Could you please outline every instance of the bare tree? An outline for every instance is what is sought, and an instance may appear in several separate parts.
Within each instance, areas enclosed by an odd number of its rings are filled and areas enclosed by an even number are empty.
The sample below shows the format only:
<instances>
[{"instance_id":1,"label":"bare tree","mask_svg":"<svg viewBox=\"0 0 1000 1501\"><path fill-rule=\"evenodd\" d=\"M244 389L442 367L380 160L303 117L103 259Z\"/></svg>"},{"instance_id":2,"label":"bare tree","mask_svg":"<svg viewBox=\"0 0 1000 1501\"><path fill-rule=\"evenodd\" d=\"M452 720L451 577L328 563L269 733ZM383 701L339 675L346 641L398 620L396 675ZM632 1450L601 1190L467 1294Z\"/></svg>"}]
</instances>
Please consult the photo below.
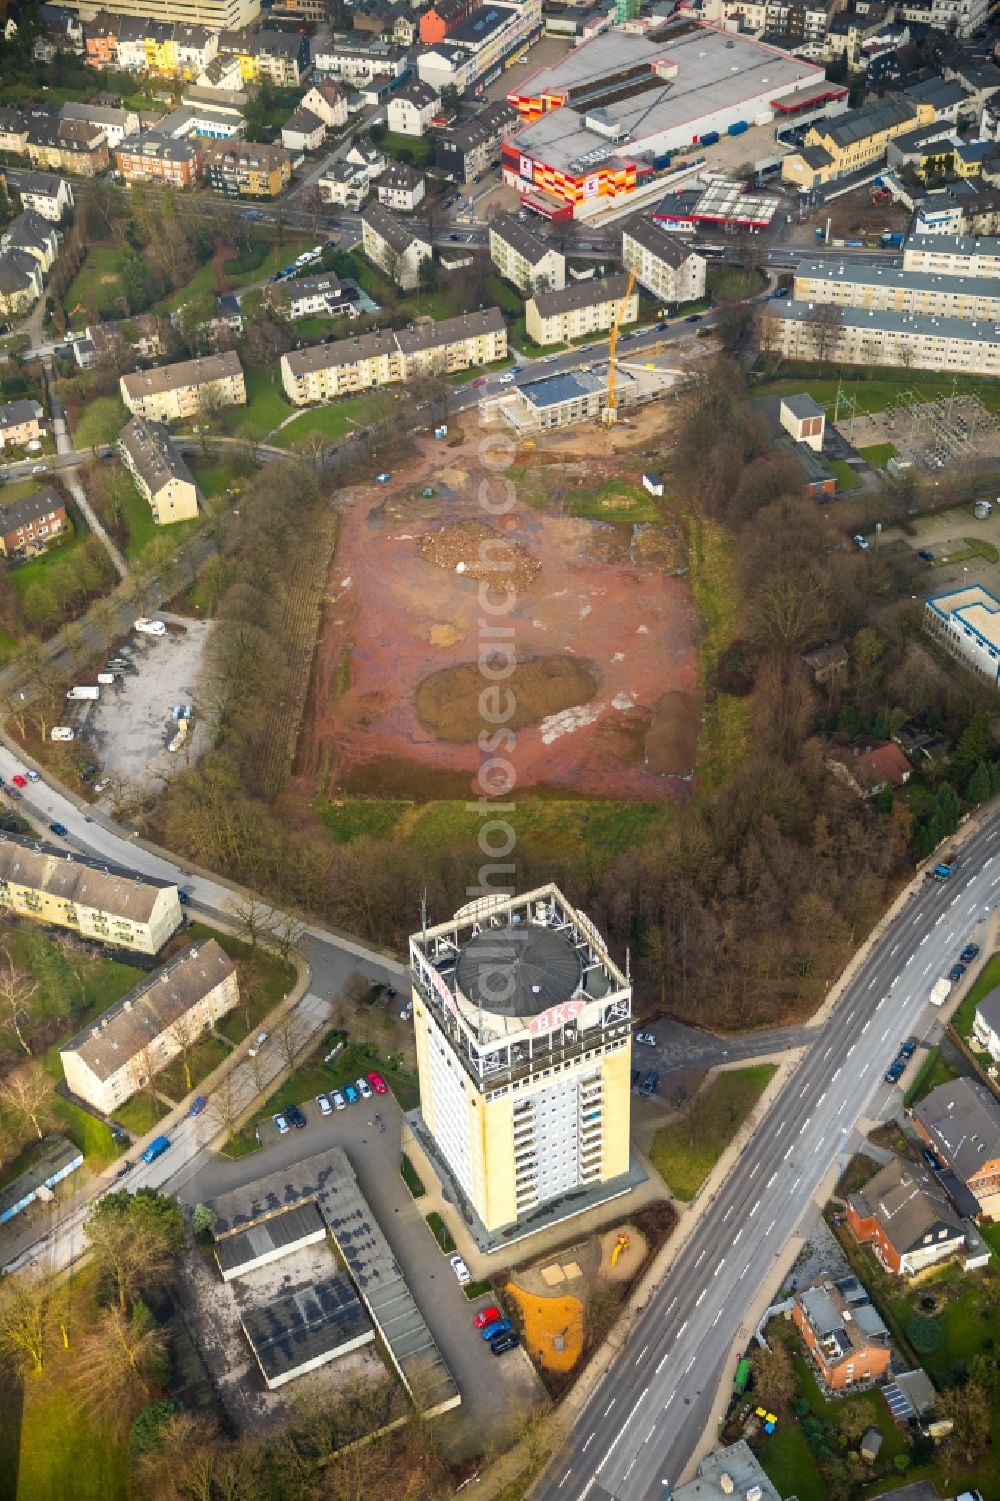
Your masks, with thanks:
<instances>
[{"instance_id":1,"label":"bare tree","mask_svg":"<svg viewBox=\"0 0 1000 1501\"><path fill-rule=\"evenodd\" d=\"M9 1074L0 1084L0 1100L13 1115L25 1125L30 1125L39 1140L43 1139L47 1130L51 1128L55 1120L52 1095L52 1081L40 1063L27 1063Z\"/></svg>"},{"instance_id":2,"label":"bare tree","mask_svg":"<svg viewBox=\"0 0 1000 1501\"><path fill-rule=\"evenodd\" d=\"M42 1375L47 1345L48 1314L51 1288L47 1280L29 1273L22 1273L0 1281L0 1350L20 1373Z\"/></svg>"},{"instance_id":3,"label":"bare tree","mask_svg":"<svg viewBox=\"0 0 1000 1501\"><path fill-rule=\"evenodd\" d=\"M192 1013L183 1013L174 1020L167 1029L167 1035L178 1048L181 1059L186 1093L192 1090L191 1066L191 1051L204 1030L195 1020Z\"/></svg>"},{"instance_id":4,"label":"bare tree","mask_svg":"<svg viewBox=\"0 0 1000 1501\"><path fill-rule=\"evenodd\" d=\"M165 1334L156 1327L148 1310L139 1304L131 1318L119 1307L112 1307L78 1337L74 1359L73 1382L78 1403L88 1416L108 1429L120 1431L129 1424L159 1383L166 1351Z\"/></svg>"},{"instance_id":5,"label":"bare tree","mask_svg":"<svg viewBox=\"0 0 1000 1501\"><path fill-rule=\"evenodd\" d=\"M24 1032L33 1019L31 1003L40 990L38 984L26 973L15 966L8 950L2 950L4 962L0 967L0 1025L11 1032L26 1055L31 1056L31 1047Z\"/></svg>"},{"instance_id":6,"label":"bare tree","mask_svg":"<svg viewBox=\"0 0 1000 1501\"><path fill-rule=\"evenodd\" d=\"M256 950L259 943L264 944L274 935L276 926L276 915L273 908L252 894L230 902L227 907L227 913L240 927L252 951Z\"/></svg>"},{"instance_id":7,"label":"bare tree","mask_svg":"<svg viewBox=\"0 0 1000 1501\"><path fill-rule=\"evenodd\" d=\"M825 362L834 356L839 343L843 322L843 310L838 305L831 303L817 304L807 324L816 358L821 362Z\"/></svg>"},{"instance_id":8,"label":"bare tree","mask_svg":"<svg viewBox=\"0 0 1000 1501\"><path fill-rule=\"evenodd\" d=\"M294 1012L289 1012L275 1025L274 1034L275 1043L282 1061L282 1065L290 1071L294 1069L299 1048L301 1043L294 1025Z\"/></svg>"},{"instance_id":9,"label":"bare tree","mask_svg":"<svg viewBox=\"0 0 1000 1501\"><path fill-rule=\"evenodd\" d=\"M131 1311L137 1296L144 1288L154 1286L167 1278L174 1264L174 1251L159 1235L127 1218L90 1212L85 1228L98 1263L114 1284L119 1309L126 1317Z\"/></svg>"},{"instance_id":10,"label":"bare tree","mask_svg":"<svg viewBox=\"0 0 1000 1501\"><path fill-rule=\"evenodd\" d=\"M223 1077L210 1095L207 1113L214 1124L225 1133L227 1140L235 1134L236 1126L242 1107L235 1081L235 1072L231 1069Z\"/></svg>"}]
</instances>

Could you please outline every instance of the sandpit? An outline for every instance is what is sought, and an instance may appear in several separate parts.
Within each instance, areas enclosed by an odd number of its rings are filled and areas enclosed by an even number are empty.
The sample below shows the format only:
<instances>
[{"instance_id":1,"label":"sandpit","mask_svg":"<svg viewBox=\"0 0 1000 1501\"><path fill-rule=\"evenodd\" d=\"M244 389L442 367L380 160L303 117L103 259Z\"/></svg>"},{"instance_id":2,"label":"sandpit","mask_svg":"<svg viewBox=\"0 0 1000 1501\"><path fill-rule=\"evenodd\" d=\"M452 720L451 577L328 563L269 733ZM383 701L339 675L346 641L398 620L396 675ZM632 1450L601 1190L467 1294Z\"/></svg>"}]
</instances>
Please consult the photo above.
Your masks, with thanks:
<instances>
[{"instance_id":1,"label":"sandpit","mask_svg":"<svg viewBox=\"0 0 1000 1501\"><path fill-rule=\"evenodd\" d=\"M546 1370L566 1372L572 1369L582 1354L584 1339L583 1308L581 1300L573 1296L553 1297L540 1297L526 1292L511 1281L504 1291L518 1306L522 1320L525 1346L529 1355L535 1358Z\"/></svg>"},{"instance_id":2,"label":"sandpit","mask_svg":"<svg viewBox=\"0 0 1000 1501\"><path fill-rule=\"evenodd\" d=\"M514 710L504 727L515 731L541 722L590 701L597 695L600 679L596 663L568 655L550 655L518 662L511 674L498 683L492 683L475 661L444 668L424 678L416 688L415 707L420 723L438 739L450 742L473 743L487 724L479 699L484 690L494 688L509 689L515 700Z\"/></svg>"},{"instance_id":3,"label":"sandpit","mask_svg":"<svg viewBox=\"0 0 1000 1501\"><path fill-rule=\"evenodd\" d=\"M521 592L529 586L541 567L520 543L506 539L494 529L479 521L469 520L446 526L434 532L426 533L417 539L418 550L424 559L440 568L461 574L473 580L488 580L496 592L509 588Z\"/></svg>"}]
</instances>

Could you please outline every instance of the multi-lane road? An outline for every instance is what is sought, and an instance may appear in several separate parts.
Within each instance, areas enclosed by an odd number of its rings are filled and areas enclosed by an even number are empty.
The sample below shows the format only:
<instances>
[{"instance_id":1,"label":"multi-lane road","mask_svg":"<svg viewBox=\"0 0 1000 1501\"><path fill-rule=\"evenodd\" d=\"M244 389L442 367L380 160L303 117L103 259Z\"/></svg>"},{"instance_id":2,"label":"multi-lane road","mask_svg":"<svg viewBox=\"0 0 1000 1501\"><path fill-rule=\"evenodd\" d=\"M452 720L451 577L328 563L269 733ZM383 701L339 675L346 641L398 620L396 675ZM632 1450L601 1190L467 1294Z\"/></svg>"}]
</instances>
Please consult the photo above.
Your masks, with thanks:
<instances>
[{"instance_id":1,"label":"multi-lane road","mask_svg":"<svg viewBox=\"0 0 1000 1501\"><path fill-rule=\"evenodd\" d=\"M994 814L966 841L960 866L944 885L927 880L880 936L744 1149L740 1159L701 1216L615 1358L574 1420L571 1436L555 1456L535 1492L536 1501L661 1501L665 1486L676 1486L706 1426L731 1345L759 1293L774 1279L776 1260L811 1208L812 1200L858 1118L883 1109L890 1090L881 1077L906 1035L928 1036L941 1025L927 998L934 980L944 973L996 903L1000 881L1000 814Z\"/></svg>"}]
</instances>

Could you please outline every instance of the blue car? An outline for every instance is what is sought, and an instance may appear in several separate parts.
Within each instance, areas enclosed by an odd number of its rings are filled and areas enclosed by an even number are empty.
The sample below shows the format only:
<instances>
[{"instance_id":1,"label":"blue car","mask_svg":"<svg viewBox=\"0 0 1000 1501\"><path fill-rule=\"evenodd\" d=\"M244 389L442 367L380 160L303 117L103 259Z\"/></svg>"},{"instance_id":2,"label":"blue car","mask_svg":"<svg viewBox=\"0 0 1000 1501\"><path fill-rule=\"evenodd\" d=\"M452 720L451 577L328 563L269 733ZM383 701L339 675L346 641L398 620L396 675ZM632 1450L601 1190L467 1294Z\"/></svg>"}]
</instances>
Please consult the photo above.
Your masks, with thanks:
<instances>
[{"instance_id":1,"label":"blue car","mask_svg":"<svg viewBox=\"0 0 1000 1501\"><path fill-rule=\"evenodd\" d=\"M481 1330L481 1337L485 1342L490 1343L496 1338L500 1337L510 1332L512 1327L509 1320L505 1319L501 1319L488 1325Z\"/></svg>"},{"instance_id":2,"label":"blue car","mask_svg":"<svg viewBox=\"0 0 1000 1501\"><path fill-rule=\"evenodd\" d=\"M201 1114L208 1104L207 1097L199 1095L192 1103L187 1113L189 1117L196 1117Z\"/></svg>"},{"instance_id":3,"label":"blue car","mask_svg":"<svg viewBox=\"0 0 1000 1501\"><path fill-rule=\"evenodd\" d=\"M355 1086L349 1084L344 1086L343 1093L348 1104L354 1104L361 1098Z\"/></svg>"},{"instance_id":4,"label":"blue car","mask_svg":"<svg viewBox=\"0 0 1000 1501\"><path fill-rule=\"evenodd\" d=\"M51 832L60 837L65 837L67 834L67 828L59 822L52 822L49 826Z\"/></svg>"}]
</instances>

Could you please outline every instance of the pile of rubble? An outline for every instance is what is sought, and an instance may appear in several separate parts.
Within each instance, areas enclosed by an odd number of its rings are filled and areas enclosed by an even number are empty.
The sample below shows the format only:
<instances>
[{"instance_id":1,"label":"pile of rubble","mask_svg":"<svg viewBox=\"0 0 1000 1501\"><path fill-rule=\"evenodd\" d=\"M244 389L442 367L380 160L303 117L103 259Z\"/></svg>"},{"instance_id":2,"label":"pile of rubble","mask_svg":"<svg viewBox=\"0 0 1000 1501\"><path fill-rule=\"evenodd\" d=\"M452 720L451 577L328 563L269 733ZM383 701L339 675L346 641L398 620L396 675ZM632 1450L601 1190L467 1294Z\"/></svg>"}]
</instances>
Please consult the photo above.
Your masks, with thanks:
<instances>
[{"instance_id":1,"label":"pile of rubble","mask_svg":"<svg viewBox=\"0 0 1000 1501\"><path fill-rule=\"evenodd\" d=\"M511 589L521 592L532 583L541 566L519 543L505 539L500 533L483 523L471 520L447 526L436 532L424 534L417 539L417 547L422 557L439 567L477 580L489 580L496 590Z\"/></svg>"}]
</instances>

